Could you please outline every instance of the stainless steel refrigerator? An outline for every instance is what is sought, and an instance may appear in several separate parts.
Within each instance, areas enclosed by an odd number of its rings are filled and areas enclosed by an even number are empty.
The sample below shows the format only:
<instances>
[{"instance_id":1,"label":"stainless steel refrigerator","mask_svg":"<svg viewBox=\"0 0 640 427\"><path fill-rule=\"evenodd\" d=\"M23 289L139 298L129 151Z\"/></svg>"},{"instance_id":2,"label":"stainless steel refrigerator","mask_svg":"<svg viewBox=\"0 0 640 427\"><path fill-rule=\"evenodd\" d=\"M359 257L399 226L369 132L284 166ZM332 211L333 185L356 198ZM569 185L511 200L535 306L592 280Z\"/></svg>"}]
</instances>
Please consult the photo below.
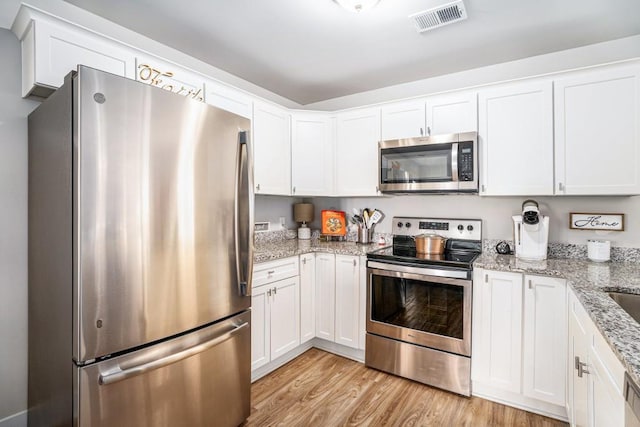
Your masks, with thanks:
<instances>
[{"instance_id":1,"label":"stainless steel refrigerator","mask_svg":"<svg viewBox=\"0 0 640 427\"><path fill-rule=\"evenodd\" d=\"M81 66L67 77L64 84L29 116L29 426L233 426L242 423L250 413L250 317L253 232L252 169L248 119L158 88Z\"/></svg>"}]
</instances>

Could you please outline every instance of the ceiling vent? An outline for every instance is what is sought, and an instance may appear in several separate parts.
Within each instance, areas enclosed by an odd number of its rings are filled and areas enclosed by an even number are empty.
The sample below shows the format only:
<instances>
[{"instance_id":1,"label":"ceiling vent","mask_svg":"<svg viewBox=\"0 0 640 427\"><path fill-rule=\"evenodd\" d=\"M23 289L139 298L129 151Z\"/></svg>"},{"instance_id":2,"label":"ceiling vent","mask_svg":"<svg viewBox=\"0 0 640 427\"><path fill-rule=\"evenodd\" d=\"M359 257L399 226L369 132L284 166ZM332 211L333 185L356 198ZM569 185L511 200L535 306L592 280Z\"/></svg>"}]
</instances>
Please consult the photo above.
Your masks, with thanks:
<instances>
[{"instance_id":1,"label":"ceiling vent","mask_svg":"<svg viewBox=\"0 0 640 427\"><path fill-rule=\"evenodd\" d=\"M467 19L465 7L462 0L458 0L447 4L430 9L425 11L410 15L409 18L413 20L417 30L420 33L460 21Z\"/></svg>"}]
</instances>

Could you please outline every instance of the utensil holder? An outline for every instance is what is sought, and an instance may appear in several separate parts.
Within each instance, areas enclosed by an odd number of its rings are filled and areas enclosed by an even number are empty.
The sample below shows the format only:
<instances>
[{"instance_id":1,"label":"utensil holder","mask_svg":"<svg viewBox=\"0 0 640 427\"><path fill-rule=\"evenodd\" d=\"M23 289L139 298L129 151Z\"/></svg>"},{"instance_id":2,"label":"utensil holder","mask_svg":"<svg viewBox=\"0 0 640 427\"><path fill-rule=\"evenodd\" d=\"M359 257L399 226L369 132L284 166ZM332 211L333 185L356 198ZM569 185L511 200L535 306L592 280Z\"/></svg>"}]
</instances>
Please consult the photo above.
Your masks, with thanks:
<instances>
[{"instance_id":1,"label":"utensil holder","mask_svg":"<svg viewBox=\"0 0 640 427\"><path fill-rule=\"evenodd\" d=\"M374 228L368 229L364 227L360 226L358 228L358 232L357 243L360 244L368 244L372 242L373 240Z\"/></svg>"}]
</instances>

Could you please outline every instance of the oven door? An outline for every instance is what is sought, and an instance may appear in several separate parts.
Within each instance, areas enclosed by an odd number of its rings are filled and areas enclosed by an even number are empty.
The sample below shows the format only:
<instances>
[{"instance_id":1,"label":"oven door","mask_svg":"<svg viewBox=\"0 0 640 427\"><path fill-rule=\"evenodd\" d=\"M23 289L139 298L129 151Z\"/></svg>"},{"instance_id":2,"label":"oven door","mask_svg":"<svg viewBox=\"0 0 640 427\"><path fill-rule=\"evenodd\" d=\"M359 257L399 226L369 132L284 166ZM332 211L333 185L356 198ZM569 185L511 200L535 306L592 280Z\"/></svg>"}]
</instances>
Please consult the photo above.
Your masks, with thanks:
<instances>
[{"instance_id":1,"label":"oven door","mask_svg":"<svg viewBox=\"0 0 640 427\"><path fill-rule=\"evenodd\" d=\"M366 328L369 333L470 357L471 345L471 302L472 280L442 277L447 271L420 267L389 264L381 262L369 262L367 272L367 317Z\"/></svg>"}]
</instances>

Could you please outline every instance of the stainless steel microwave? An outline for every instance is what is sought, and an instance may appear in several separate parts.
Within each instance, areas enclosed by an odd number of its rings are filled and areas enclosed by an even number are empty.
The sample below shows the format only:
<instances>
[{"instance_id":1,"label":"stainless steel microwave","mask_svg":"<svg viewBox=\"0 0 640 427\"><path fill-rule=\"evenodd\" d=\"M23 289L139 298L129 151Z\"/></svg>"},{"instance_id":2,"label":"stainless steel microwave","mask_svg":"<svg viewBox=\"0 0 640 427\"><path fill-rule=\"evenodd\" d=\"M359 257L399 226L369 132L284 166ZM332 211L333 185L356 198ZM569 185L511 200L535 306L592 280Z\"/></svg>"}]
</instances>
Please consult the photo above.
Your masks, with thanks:
<instances>
[{"instance_id":1,"label":"stainless steel microwave","mask_svg":"<svg viewBox=\"0 0 640 427\"><path fill-rule=\"evenodd\" d=\"M478 193L478 153L477 132L462 133L405 139L379 141L379 188L382 193L438 192L443 193Z\"/></svg>"}]
</instances>

